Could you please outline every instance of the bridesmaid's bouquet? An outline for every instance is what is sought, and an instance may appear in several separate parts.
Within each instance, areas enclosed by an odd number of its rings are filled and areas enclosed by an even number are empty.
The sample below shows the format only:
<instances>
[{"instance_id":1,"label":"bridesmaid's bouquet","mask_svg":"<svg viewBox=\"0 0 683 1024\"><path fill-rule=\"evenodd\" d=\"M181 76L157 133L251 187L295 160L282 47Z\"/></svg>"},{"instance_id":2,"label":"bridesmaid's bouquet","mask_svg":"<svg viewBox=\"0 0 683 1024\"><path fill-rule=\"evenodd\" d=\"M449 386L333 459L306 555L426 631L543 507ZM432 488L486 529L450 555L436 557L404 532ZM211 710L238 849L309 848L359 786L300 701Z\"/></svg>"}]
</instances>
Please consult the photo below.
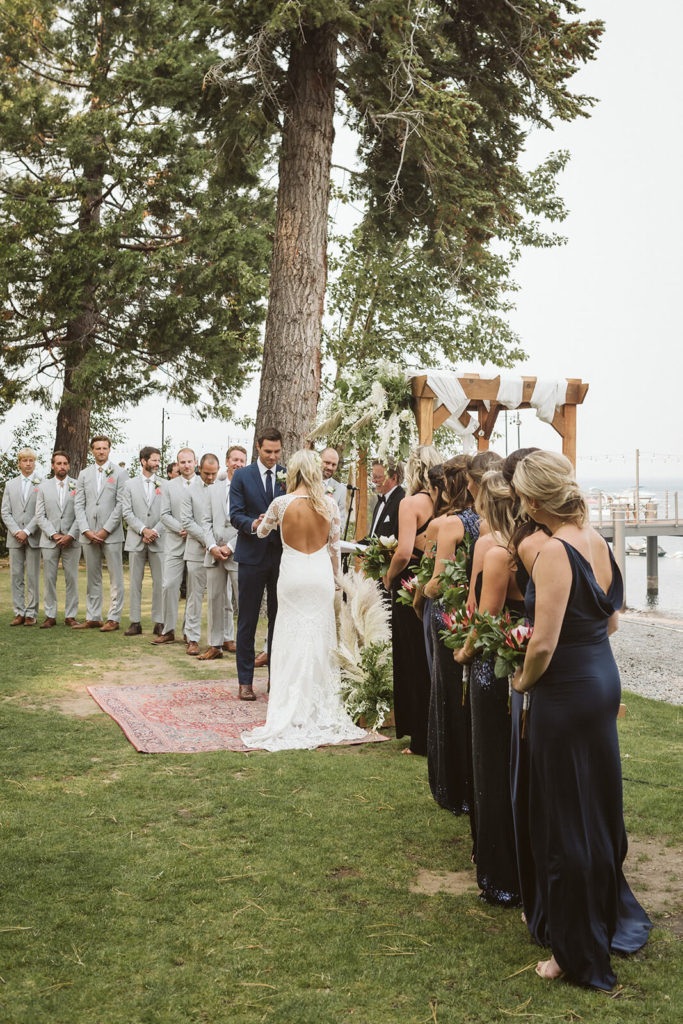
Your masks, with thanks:
<instances>
[{"instance_id":1,"label":"bridesmaid's bouquet","mask_svg":"<svg viewBox=\"0 0 683 1024\"><path fill-rule=\"evenodd\" d=\"M474 627L476 613L471 609L464 607L460 610L446 613L443 618L445 628L440 631L440 637L446 647L453 650L458 650L464 648Z\"/></svg>"},{"instance_id":2,"label":"bridesmaid's bouquet","mask_svg":"<svg viewBox=\"0 0 683 1024\"><path fill-rule=\"evenodd\" d=\"M417 576L415 575L404 581L403 585L398 591L396 595L396 602L408 606L413 606L415 594L419 589Z\"/></svg>"},{"instance_id":3,"label":"bridesmaid's bouquet","mask_svg":"<svg viewBox=\"0 0 683 1024\"><path fill-rule=\"evenodd\" d=\"M494 659L494 673L497 678L510 677L523 663L529 641L534 629L523 619L512 620L509 611L495 616L487 612L475 612L474 617L472 641L475 649L483 660Z\"/></svg>"},{"instance_id":4,"label":"bridesmaid's bouquet","mask_svg":"<svg viewBox=\"0 0 683 1024\"><path fill-rule=\"evenodd\" d=\"M363 559L363 572L366 577L378 581L386 575L394 552L398 544L397 539L392 535L387 537L375 537L364 547L357 548L355 554Z\"/></svg>"},{"instance_id":5,"label":"bridesmaid's bouquet","mask_svg":"<svg viewBox=\"0 0 683 1024\"><path fill-rule=\"evenodd\" d=\"M454 556L446 561L439 577L439 599L447 610L453 612L463 612L466 606L469 589L469 583L467 573L467 566L470 544L469 537L458 547Z\"/></svg>"},{"instance_id":6,"label":"bridesmaid's bouquet","mask_svg":"<svg viewBox=\"0 0 683 1024\"><path fill-rule=\"evenodd\" d=\"M434 568L436 544L434 542L431 547L425 550L421 557L419 564L413 567L414 568L418 589L422 590L432 577Z\"/></svg>"}]
</instances>

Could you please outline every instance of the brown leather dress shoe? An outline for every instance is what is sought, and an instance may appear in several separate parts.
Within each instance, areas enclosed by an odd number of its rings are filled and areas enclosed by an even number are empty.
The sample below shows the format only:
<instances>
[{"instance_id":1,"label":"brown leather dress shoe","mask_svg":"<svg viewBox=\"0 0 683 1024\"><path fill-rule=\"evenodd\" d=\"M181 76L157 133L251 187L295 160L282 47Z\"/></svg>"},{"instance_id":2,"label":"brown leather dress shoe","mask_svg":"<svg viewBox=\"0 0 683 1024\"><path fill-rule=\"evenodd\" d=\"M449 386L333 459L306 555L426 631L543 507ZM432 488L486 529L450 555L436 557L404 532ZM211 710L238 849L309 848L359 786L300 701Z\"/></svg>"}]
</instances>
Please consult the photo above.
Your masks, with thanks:
<instances>
[{"instance_id":1,"label":"brown leather dress shoe","mask_svg":"<svg viewBox=\"0 0 683 1024\"><path fill-rule=\"evenodd\" d=\"M198 660L213 660L222 658L223 656L222 650L213 646L209 646L202 654L198 656Z\"/></svg>"},{"instance_id":2,"label":"brown leather dress shoe","mask_svg":"<svg viewBox=\"0 0 683 1024\"><path fill-rule=\"evenodd\" d=\"M268 663L268 654L264 651L257 655L254 660L254 667L258 668L266 666Z\"/></svg>"},{"instance_id":3,"label":"brown leather dress shoe","mask_svg":"<svg viewBox=\"0 0 683 1024\"><path fill-rule=\"evenodd\" d=\"M174 631L168 631L170 632L160 634L151 641L149 642L153 645L160 645L167 644L175 642L175 638Z\"/></svg>"},{"instance_id":4,"label":"brown leather dress shoe","mask_svg":"<svg viewBox=\"0 0 683 1024\"><path fill-rule=\"evenodd\" d=\"M46 618L39 628L42 629L47 629L56 626L56 619L52 618Z\"/></svg>"},{"instance_id":5,"label":"brown leather dress shoe","mask_svg":"<svg viewBox=\"0 0 683 1024\"><path fill-rule=\"evenodd\" d=\"M235 641L225 641L222 646L223 651L226 651L232 653L236 653L236 645Z\"/></svg>"},{"instance_id":6,"label":"brown leather dress shoe","mask_svg":"<svg viewBox=\"0 0 683 1024\"><path fill-rule=\"evenodd\" d=\"M104 624L100 629L101 632L108 632L115 631L119 629L119 623L114 620L107 620Z\"/></svg>"},{"instance_id":7,"label":"brown leather dress shoe","mask_svg":"<svg viewBox=\"0 0 683 1024\"><path fill-rule=\"evenodd\" d=\"M163 623L154 623L153 634L156 636L161 636L163 633Z\"/></svg>"},{"instance_id":8,"label":"brown leather dress shoe","mask_svg":"<svg viewBox=\"0 0 683 1024\"><path fill-rule=\"evenodd\" d=\"M10 623L10 626L18 626L24 624L24 616L17 614Z\"/></svg>"},{"instance_id":9,"label":"brown leather dress shoe","mask_svg":"<svg viewBox=\"0 0 683 1024\"><path fill-rule=\"evenodd\" d=\"M193 656L199 656L199 646L197 642L192 641L188 641L186 648L186 654Z\"/></svg>"},{"instance_id":10,"label":"brown leather dress shoe","mask_svg":"<svg viewBox=\"0 0 683 1024\"><path fill-rule=\"evenodd\" d=\"M127 630L124 631L124 636L134 636L142 634L141 624L138 622L131 622Z\"/></svg>"},{"instance_id":11,"label":"brown leather dress shoe","mask_svg":"<svg viewBox=\"0 0 683 1024\"><path fill-rule=\"evenodd\" d=\"M29 617L25 617L23 622L24 626L33 626L35 625L37 620L35 618Z\"/></svg>"},{"instance_id":12,"label":"brown leather dress shoe","mask_svg":"<svg viewBox=\"0 0 683 1024\"><path fill-rule=\"evenodd\" d=\"M67 617L64 621L64 625L74 628L81 626L76 619L72 617Z\"/></svg>"},{"instance_id":13,"label":"brown leather dress shoe","mask_svg":"<svg viewBox=\"0 0 683 1024\"><path fill-rule=\"evenodd\" d=\"M86 620L81 623L77 623L71 628L78 629L100 629L104 626L101 620Z\"/></svg>"},{"instance_id":14,"label":"brown leather dress shoe","mask_svg":"<svg viewBox=\"0 0 683 1024\"><path fill-rule=\"evenodd\" d=\"M244 701L254 701L257 699L253 689L252 685L243 684L239 684L238 695L238 699Z\"/></svg>"}]
</instances>

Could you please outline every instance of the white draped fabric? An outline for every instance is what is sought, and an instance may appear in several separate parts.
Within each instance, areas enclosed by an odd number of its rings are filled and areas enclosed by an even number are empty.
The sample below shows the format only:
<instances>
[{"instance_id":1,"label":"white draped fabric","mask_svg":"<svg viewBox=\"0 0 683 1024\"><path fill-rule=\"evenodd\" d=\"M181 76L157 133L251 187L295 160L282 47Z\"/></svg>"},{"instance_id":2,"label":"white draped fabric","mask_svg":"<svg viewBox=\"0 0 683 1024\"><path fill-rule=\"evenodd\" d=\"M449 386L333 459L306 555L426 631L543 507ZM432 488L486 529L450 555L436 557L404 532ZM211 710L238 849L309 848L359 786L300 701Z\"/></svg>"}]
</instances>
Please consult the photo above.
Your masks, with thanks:
<instances>
[{"instance_id":1,"label":"white draped fabric","mask_svg":"<svg viewBox=\"0 0 683 1024\"><path fill-rule=\"evenodd\" d=\"M452 413L444 425L463 437L465 451L471 451L474 447L474 436L478 433L479 424L476 418L469 415L467 425L460 422L460 416L466 412L469 401L459 380L457 370L447 372L427 369L410 372L409 378L426 375L429 386L436 396L434 402L435 408L442 404ZM568 385L566 380L543 380L537 379L529 403L541 420L548 423L552 422L556 409L565 404ZM501 377L495 401L507 409L517 409L522 402L524 381L521 377ZM484 401L486 408L490 409L491 401ZM482 374L482 379L488 379Z\"/></svg>"}]
</instances>

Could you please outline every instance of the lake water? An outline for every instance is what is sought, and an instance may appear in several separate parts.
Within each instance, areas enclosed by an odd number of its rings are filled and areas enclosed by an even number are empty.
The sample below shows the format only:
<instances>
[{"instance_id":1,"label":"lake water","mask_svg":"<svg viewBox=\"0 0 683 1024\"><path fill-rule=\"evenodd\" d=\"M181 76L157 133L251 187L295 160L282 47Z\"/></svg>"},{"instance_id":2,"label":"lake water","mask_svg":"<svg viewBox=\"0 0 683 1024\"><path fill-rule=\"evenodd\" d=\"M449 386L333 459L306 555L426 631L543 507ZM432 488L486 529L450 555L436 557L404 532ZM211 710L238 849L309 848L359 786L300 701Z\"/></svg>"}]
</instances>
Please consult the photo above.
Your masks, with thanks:
<instances>
[{"instance_id":1,"label":"lake water","mask_svg":"<svg viewBox=\"0 0 683 1024\"><path fill-rule=\"evenodd\" d=\"M667 553L658 559L659 592L657 597L648 598L647 593L646 567L647 561L645 556L626 555L626 603L628 608L676 618L683 619L683 558L671 558L674 553L683 551L683 536L661 536L658 540L660 547ZM674 515L674 491L679 490L679 514L683 520L683 483L676 479L658 482L651 492L657 504L658 517L664 518L667 512L667 494L664 488L668 488L668 514L671 519ZM615 481L603 487L611 493L620 493L633 484L626 479L622 481ZM628 536L626 540L627 545L645 543L645 538L636 538ZM580 481L587 492L589 485L584 481ZM641 491L647 487L646 481L641 487Z\"/></svg>"},{"instance_id":2,"label":"lake water","mask_svg":"<svg viewBox=\"0 0 683 1024\"><path fill-rule=\"evenodd\" d=\"M657 597L647 597L646 557L627 555L625 560L626 576L626 603L629 608L653 612L666 616L683 619L683 558L671 558L672 553L683 551L683 537L670 537L664 536L659 538L659 544L665 551L667 555L658 558L658 572L659 592ZM628 537L627 543L638 543L635 539Z\"/></svg>"}]
</instances>

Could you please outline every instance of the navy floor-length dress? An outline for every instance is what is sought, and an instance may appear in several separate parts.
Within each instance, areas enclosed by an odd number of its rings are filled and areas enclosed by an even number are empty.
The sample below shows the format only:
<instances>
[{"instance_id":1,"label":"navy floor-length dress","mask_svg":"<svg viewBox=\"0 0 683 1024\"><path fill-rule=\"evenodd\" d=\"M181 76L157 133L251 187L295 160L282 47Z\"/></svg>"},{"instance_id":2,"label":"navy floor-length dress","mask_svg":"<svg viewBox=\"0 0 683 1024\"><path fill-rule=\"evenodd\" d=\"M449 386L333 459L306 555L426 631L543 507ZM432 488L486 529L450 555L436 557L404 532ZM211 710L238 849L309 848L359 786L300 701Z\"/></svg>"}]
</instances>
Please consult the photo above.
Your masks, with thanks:
<instances>
[{"instance_id":1,"label":"navy floor-length dress","mask_svg":"<svg viewBox=\"0 0 683 1024\"><path fill-rule=\"evenodd\" d=\"M454 661L452 649L445 647L439 633L446 627L444 606L439 600L430 601L429 616L431 635L432 657L431 690L427 741L429 782L433 797L439 805L457 815L470 812L472 805L472 749L469 694L466 688L463 692L463 667ZM456 513L463 523L465 536L473 546L479 535L479 516L471 507Z\"/></svg>"},{"instance_id":2,"label":"navy floor-length dress","mask_svg":"<svg viewBox=\"0 0 683 1024\"><path fill-rule=\"evenodd\" d=\"M475 655L470 667L470 699L472 730L473 783L476 842L475 859L481 898L492 904L509 907L518 906L521 902L510 784L510 768L512 721L509 703L509 682L507 677L497 678L494 672L494 659L483 660ZM505 609L518 619L525 613L522 601L508 600ZM478 603L481 596L481 573L474 585Z\"/></svg>"},{"instance_id":3,"label":"navy floor-length dress","mask_svg":"<svg viewBox=\"0 0 683 1024\"><path fill-rule=\"evenodd\" d=\"M621 576L612 557L613 580L606 594L599 586L590 564L574 546L562 541L572 569L572 586L558 642L549 667L535 685L527 720L529 751L529 832L535 867L539 908L529 926L536 941L551 948L558 965L576 982L610 990L617 981L610 962L610 951L634 952L645 943L652 924L625 881L622 866L628 848L623 817L621 766L616 722L621 692L619 675L607 634L608 618L624 602ZM526 592L526 609L531 622L534 616L535 592L533 577Z\"/></svg>"}]
</instances>

